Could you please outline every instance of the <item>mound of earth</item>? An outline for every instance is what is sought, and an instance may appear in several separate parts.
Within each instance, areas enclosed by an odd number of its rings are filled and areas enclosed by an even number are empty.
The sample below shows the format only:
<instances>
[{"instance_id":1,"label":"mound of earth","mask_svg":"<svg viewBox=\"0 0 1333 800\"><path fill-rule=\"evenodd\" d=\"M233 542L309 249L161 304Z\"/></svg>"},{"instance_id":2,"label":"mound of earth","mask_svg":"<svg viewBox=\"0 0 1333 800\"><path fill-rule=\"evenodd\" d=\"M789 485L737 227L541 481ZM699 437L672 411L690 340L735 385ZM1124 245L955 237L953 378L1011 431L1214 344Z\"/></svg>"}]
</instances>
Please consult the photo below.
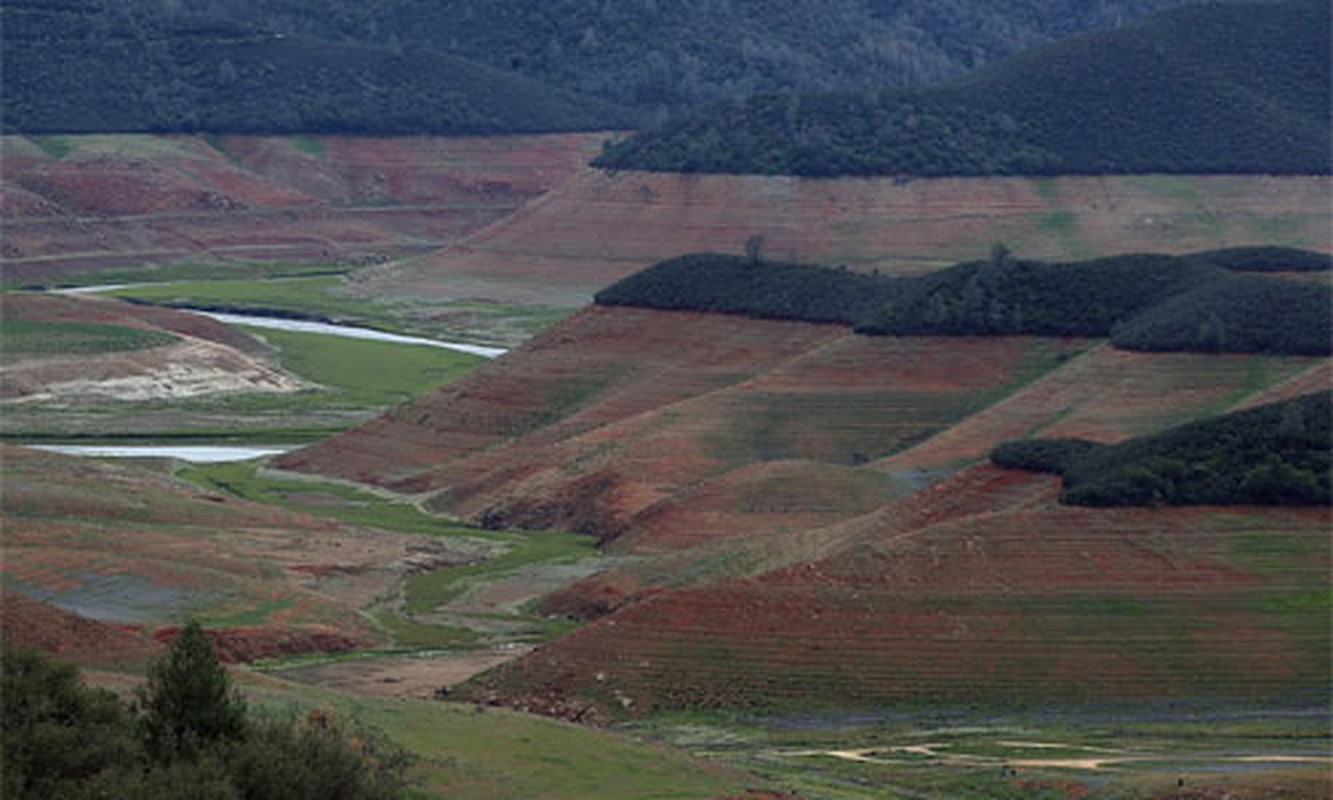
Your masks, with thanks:
<instances>
[{"instance_id":1,"label":"mound of earth","mask_svg":"<svg viewBox=\"0 0 1333 800\"><path fill-rule=\"evenodd\" d=\"M1122 701L1130 699L1269 700L1327 686L1328 630L1323 612L1294 598L1318 595L1329 579L1328 510L1216 509L1107 511L1057 506L1053 480L981 466L966 471L933 489L821 533L838 544L831 555L752 576L645 594L585 628L494 671L473 685L473 696L549 712L592 702L620 714L699 706L857 707L901 703Z\"/></svg>"},{"instance_id":2,"label":"mound of earth","mask_svg":"<svg viewBox=\"0 0 1333 800\"><path fill-rule=\"evenodd\" d=\"M48 323L53 336L63 330L59 323L108 326L113 335L105 351L92 345L63 352L59 349L27 353L10 341L0 371L3 382L0 399L12 407L40 404L44 407L79 405L109 400L132 401L184 398L235 392L285 393L305 388L307 384L270 363L267 346L255 338L206 317L159 308L144 307L90 297L8 293L0 297L0 313L7 323ZM164 344L147 348L115 349L114 333L118 328L162 333Z\"/></svg>"},{"instance_id":3,"label":"mound of earth","mask_svg":"<svg viewBox=\"0 0 1333 800\"><path fill-rule=\"evenodd\" d=\"M729 315L593 306L555 326L525 345L458 382L359 428L279 459L280 466L377 484L413 494L431 493L428 506L484 525L576 529L622 548L646 551L676 550L752 531L797 531L846 519L918 487L961 463L981 458L1001 441L1025 435L1070 436L1113 442L1236 406L1252 395L1289 382L1293 389L1329 372L1328 358L1129 353L1084 341L1031 337L871 337L854 335L847 326L748 319Z\"/></svg>"},{"instance_id":4,"label":"mound of earth","mask_svg":"<svg viewBox=\"0 0 1333 800\"><path fill-rule=\"evenodd\" d=\"M436 248L489 225L566 180L595 152L603 136L591 134L471 138L251 137L130 136L0 137L5 170L0 185L0 215L7 231L0 261L8 282L57 284L64 275L107 268L194 260L375 261Z\"/></svg>"},{"instance_id":5,"label":"mound of earth","mask_svg":"<svg viewBox=\"0 0 1333 800\"><path fill-rule=\"evenodd\" d=\"M807 179L790 177L695 175L587 170L502 221L440 251L367 277L366 296L427 297L446 300L480 296L527 304L582 306L600 289L649 265L686 252L741 252L750 236L762 237L763 251L774 259L847 266L859 270L914 274L986 255L998 241L1026 259L1071 260L1130 252L1187 252L1258 243L1280 244L1325 252L1333 250L1326 211L1333 184L1328 176L1148 176L912 179L890 178Z\"/></svg>"}]
</instances>

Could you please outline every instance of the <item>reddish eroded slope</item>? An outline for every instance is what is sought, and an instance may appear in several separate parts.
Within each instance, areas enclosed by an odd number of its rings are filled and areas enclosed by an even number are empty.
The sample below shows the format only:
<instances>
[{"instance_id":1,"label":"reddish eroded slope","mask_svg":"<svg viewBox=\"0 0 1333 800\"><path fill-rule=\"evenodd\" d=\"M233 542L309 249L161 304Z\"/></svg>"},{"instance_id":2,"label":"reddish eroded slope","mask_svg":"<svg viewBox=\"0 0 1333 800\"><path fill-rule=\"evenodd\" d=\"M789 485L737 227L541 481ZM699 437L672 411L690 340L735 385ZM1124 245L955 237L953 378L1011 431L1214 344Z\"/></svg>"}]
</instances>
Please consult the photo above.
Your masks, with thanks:
<instances>
[{"instance_id":1,"label":"reddish eroded slope","mask_svg":"<svg viewBox=\"0 0 1333 800\"><path fill-rule=\"evenodd\" d=\"M1153 432L1204 417L1325 388L1333 383L1333 360L1321 357L1282 357L1236 354L1158 353L1129 352L1101 343L1018 391L921 444L875 465L884 469L940 469L982 458L1003 441L1026 437L1075 437L1110 443Z\"/></svg>"},{"instance_id":2,"label":"reddish eroded slope","mask_svg":"<svg viewBox=\"0 0 1333 800\"><path fill-rule=\"evenodd\" d=\"M686 517L707 507L691 502L704 482L763 462L803 460L848 467L903 448L941 430L1060 360L1073 346L1056 340L889 338L859 337L843 326L743 319L736 316L591 307L512 353L425 400L403 407L360 429L279 460L279 466L384 484L404 491L438 491L430 506L489 525L573 529L608 539L638 531L639 521L672 539L660 526L674 505L687 507ZM809 507L823 523L869 510L873 498L888 499L882 476L867 476L857 502L845 508L825 495L833 482L785 480L792 490L809 493L792 505ZM741 495L761 493L772 476L755 473L753 487L734 480ZM634 537L639 546L656 547L642 535ZM740 531L753 524L736 517ZM732 530L723 524L713 536Z\"/></svg>"},{"instance_id":3,"label":"reddish eroded slope","mask_svg":"<svg viewBox=\"0 0 1333 800\"><path fill-rule=\"evenodd\" d=\"M542 436L524 438L507 447L442 466L450 488L435 505L488 523L534 527L557 527L590 533L606 540L637 532L641 515L686 501L680 495L732 471L767 462L800 459L851 466L907 446L949 426L1023 378L1056 362L1062 346L1055 341L1031 339L979 339L881 338L847 335L765 369L746 381L673 403L553 442ZM820 505L821 483L786 483L806 495L792 504ZM763 493L763 476L751 475L760 483L744 493ZM656 546L645 536L634 537L642 547ZM844 518L861 510L854 505L843 510ZM672 324L668 313L660 324Z\"/></svg>"},{"instance_id":4,"label":"reddish eroded slope","mask_svg":"<svg viewBox=\"0 0 1333 800\"><path fill-rule=\"evenodd\" d=\"M0 183L0 214L6 226L2 265L11 281L50 281L68 273L105 267L162 263L192 258L326 260L394 256L440 246L486 226L567 179L595 152L602 136L590 134L473 138L424 138L109 136L60 137L44 149L23 137L3 136L4 175Z\"/></svg>"},{"instance_id":5,"label":"reddish eroded slope","mask_svg":"<svg viewBox=\"0 0 1333 800\"><path fill-rule=\"evenodd\" d=\"M448 484L451 478L433 471L473 453L482 454L515 442L533 448L548 446L613 423L740 382L822 344L848 336L850 332L838 326L756 321L731 316L590 307L550 328L521 347L430 396L394 410L361 428L282 457L277 463L284 468L317 472L414 491L434 490ZM517 472L527 468L521 461L510 465Z\"/></svg>"},{"instance_id":6,"label":"reddish eroded slope","mask_svg":"<svg viewBox=\"0 0 1333 800\"><path fill-rule=\"evenodd\" d=\"M762 234L767 256L908 274L986 255L995 242L1004 242L1016 253L1033 258L1081 258L1135 251L1182 252L1243 244L1278 243L1324 251L1333 249L1327 204L1333 185L1327 176L1139 176L965 179L807 179L787 177L688 175L587 170L512 216L441 251L377 275L368 290L379 294L449 299L480 296L525 303L579 306L603 287L657 261L691 251L740 252L748 237Z\"/></svg>"},{"instance_id":7,"label":"reddish eroded slope","mask_svg":"<svg viewBox=\"0 0 1333 800\"><path fill-rule=\"evenodd\" d=\"M1328 630L1322 614L1297 611L1292 599L1321 590L1330 578L1327 509L1089 509L1057 506L1052 478L979 466L874 514L810 536L819 545L766 574L644 594L593 624L500 669L475 686L476 695L549 712L594 703L636 713L668 707L723 705L869 706L892 702L1123 700L1133 698L1268 698L1327 684Z\"/></svg>"},{"instance_id":8,"label":"reddish eroded slope","mask_svg":"<svg viewBox=\"0 0 1333 800\"><path fill-rule=\"evenodd\" d=\"M19 602L5 609L5 629L34 631L24 636L36 646L59 642L42 632L48 620L64 629L82 626L123 640L125 630L152 632L186 612L220 624L230 619L245 621L246 628L223 628L231 654L271 655L366 645L383 640L384 634L366 621L359 609L393 595L405 574L432 569L456 559L438 539L359 528L278 508L214 495L169 477L130 466L57 455L0 444L5 495L0 522L4 548L3 577L6 591L49 600L49 604Z\"/></svg>"}]
</instances>

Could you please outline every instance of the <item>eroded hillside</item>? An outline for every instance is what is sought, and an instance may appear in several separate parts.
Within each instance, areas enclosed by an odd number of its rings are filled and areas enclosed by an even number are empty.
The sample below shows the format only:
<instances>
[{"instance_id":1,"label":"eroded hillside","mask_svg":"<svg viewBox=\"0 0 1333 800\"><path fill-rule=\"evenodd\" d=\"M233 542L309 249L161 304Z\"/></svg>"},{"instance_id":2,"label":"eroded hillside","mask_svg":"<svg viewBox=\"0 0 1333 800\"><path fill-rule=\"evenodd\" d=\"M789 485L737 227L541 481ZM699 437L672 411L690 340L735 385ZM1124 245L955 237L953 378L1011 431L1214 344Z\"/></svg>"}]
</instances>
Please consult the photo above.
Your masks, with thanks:
<instances>
[{"instance_id":1,"label":"eroded hillside","mask_svg":"<svg viewBox=\"0 0 1333 800\"><path fill-rule=\"evenodd\" d=\"M580 306L600 289L652 263L686 252L742 252L748 238L762 236L764 253L774 259L846 265L857 270L911 274L986 255L998 241L1027 258L1074 259L1130 252L1186 252L1258 243L1280 244L1325 252L1333 250L1327 223L1327 199L1333 186L1327 176L1137 176L961 179L816 179L585 171L514 215L443 250L366 277L365 296L430 297L439 301L480 296L516 302Z\"/></svg>"},{"instance_id":2,"label":"eroded hillside","mask_svg":"<svg viewBox=\"0 0 1333 800\"><path fill-rule=\"evenodd\" d=\"M9 283L57 283L65 275L101 269L185 261L379 261L437 248L493 223L563 181L583 165L602 137L597 135L474 138L208 137L146 136L4 136L2 140L4 167L0 209L6 231L2 263Z\"/></svg>"}]
</instances>

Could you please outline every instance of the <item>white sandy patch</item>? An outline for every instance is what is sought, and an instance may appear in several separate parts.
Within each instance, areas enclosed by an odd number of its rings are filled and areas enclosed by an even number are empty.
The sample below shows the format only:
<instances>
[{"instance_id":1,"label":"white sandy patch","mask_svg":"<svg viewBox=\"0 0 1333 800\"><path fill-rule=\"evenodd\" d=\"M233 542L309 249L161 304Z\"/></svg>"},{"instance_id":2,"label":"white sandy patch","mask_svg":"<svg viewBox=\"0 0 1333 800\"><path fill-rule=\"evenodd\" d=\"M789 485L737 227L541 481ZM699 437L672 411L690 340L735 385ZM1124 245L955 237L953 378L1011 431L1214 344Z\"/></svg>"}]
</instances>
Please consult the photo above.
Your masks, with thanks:
<instances>
[{"instance_id":1,"label":"white sandy patch","mask_svg":"<svg viewBox=\"0 0 1333 800\"><path fill-rule=\"evenodd\" d=\"M270 364L224 345L200 339L188 338L178 344L125 353L27 360L0 368L0 382L6 402L17 404L69 404L93 400L137 401L187 398L220 393L255 392L286 393L306 388L308 384Z\"/></svg>"}]
</instances>

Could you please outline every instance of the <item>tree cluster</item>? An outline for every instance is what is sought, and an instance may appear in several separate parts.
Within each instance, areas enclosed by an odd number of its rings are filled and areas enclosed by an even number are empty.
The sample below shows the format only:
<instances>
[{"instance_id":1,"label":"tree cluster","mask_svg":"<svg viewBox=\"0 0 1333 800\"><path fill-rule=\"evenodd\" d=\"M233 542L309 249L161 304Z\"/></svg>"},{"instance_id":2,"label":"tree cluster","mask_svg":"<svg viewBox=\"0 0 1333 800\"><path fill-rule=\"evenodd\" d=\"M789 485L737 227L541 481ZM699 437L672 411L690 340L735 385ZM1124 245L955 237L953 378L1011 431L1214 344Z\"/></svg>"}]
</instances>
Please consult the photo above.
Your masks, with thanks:
<instances>
[{"instance_id":1,"label":"tree cluster","mask_svg":"<svg viewBox=\"0 0 1333 800\"><path fill-rule=\"evenodd\" d=\"M150 798L157 800L367 800L405 796L407 758L404 752L328 711L315 710L299 716L264 714L250 710L235 692L208 639L195 622L182 629L166 657L151 667L146 687L129 706L111 691L84 686L74 665L56 663L35 652L5 649L0 667L0 702L3 706L3 731L0 735L0 786L6 799Z\"/></svg>"},{"instance_id":2,"label":"tree cluster","mask_svg":"<svg viewBox=\"0 0 1333 800\"><path fill-rule=\"evenodd\" d=\"M901 289L901 282L892 278L812 265L766 261L756 255L739 256L703 253L675 257L628 277L597 293L594 302L608 306L626 305L667 310L686 310L741 314L757 318L854 324Z\"/></svg>"},{"instance_id":3,"label":"tree cluster","mask_svg":"<svg viewBox=\"0 0 1333 800\"><path fill-rule=\"evenodd\" d=\"M3 6L4 130L37 133L204 131L240 133L484 133L586 130L630 124L634 116L603 101L552 88L532 79L428 48L288 36L229 21L204 23L135 11L142 6L75 0L62 4L16 0Z\"/></svg>"},{"instance_id":4,"label":"tree cluster","mask_svg":"<svg viewBox=\"0 0 1333 800\"><path fill-rule=\"evenodd\" d=\"M1063 477L1062 503L1090 506L1198 505L1333 505L1329 479L1333 469L1333 392L1321 392L1193 423L1107 447L1077 440L1041 440L1007 443L993 451L991 461L1003 467L1056 473Z\"/></svg>"},{"instance_id":5,"label":"tree cluster","mask_svg":"<svg viewBox=\"0 0 1333 800\"><path fill-rule=\"evenodd\" d=\"M1324 0L1189 5L1160 13L1119 29L1097 31L1036 47L990 65L961 80L912 91L766 95L743 102L719 102L608 148L596 164L613 169L808 175L884 174L937 175L1162 173L1274 173L1327 174L1330 170L1330 7Z\"/></svg>"},{"instance_id":6,"label":"tree cluster","mask_svg":"<svg viewBox=\"0 0 1333 800\"><path fill-rule=\"evenodd\" d=\"M1130 254L1064 264L1018 259L1000 245L988 260L967 262L920 277L892 277L818 266L765 260L753 236L746 256L702 253L671 258L611 285L594 296L597 304L741 314L757 318L842 323L868 335L1029 335L1109 338L1115 346L1133 350L1326 355L1333 351L1333 289L1323 283L1292 281L1262 274L1297 265L1318 270L1328 257L1290 248L1260 247L1179 255Z\"/></svg>"},{"instance_id":7,"label":"tree cluster","mask_svg":"<svg viewBox=\"0 0 1333 800\"><path fill-rule=\"evenodd\" d=\"M1188 0L1103 0L1096 4L1023 0L830 0L819 3L775 3L770 0L549 0L381 0L371 3L348 0L212 0L201 4L172 0L7 0L0 8L6 88L3 107L10 129L28 132L199 130L222 132L303 130L449 133L629 127L714 100L780 90L819 91L921 85L947 79L1036 43L1090 28L1112 26ZM295 49L318 54L319 68L307 71Z\"/></svg>"}]
</instances>

